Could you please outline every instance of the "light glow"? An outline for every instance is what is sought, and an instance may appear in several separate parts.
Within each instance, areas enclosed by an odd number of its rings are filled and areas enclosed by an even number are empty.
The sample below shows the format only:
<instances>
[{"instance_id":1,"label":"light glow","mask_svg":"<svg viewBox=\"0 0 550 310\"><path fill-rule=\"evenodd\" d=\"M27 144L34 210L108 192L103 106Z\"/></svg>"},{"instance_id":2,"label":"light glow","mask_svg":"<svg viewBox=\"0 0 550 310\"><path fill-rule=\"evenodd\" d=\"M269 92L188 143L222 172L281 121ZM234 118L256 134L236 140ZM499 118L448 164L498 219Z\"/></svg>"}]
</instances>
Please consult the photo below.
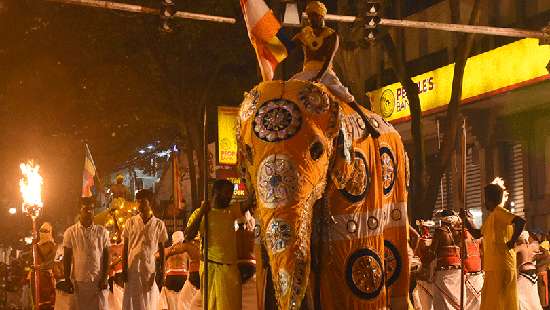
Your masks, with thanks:
<instances>
[{"instance_id":1,"label":"light glow","mask_svg":"<svg viewBox=\"0 0 550 310\"><path fill-rule=\"evenodd\" d=\"M28 208L32 207L35 208L40 209L43 207L42 196L42 191L43 179L39 172L40 165L35 165L31 160L27 163L21 163L20 166L23 176L19 183L22 196L23 200L23 211L26 212Z\"/></svg>"}]
</instances>

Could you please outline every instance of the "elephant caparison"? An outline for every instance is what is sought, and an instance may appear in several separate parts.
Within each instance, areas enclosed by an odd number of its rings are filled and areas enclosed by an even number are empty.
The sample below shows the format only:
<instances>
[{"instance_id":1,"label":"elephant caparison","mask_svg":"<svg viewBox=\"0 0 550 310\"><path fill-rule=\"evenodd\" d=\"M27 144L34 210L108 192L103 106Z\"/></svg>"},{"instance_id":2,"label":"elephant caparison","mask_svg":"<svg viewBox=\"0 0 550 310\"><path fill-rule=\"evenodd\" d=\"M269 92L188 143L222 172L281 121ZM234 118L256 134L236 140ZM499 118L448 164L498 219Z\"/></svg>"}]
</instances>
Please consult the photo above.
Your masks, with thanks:
<instances>
[{"instance_id":1,"label":"elephant caparison","mask_svg":"<svg viewBox=\"0 0 550 310\"><path fill-rule=\"evenodd\" d=\"M279 309L386 309L390 304L392 309L407 309L410 304L408 300L409 274L407 249L408 231L407 207L408 161L400 136L391 125L378 115L361 107L366 120L347 104L338 100L321 84L304 81L291 80L263 82L245 94L239 113L238 137L241 163L255 195L257 226L258 293L261 309L269 309L269 295ZM365 131L366 121L379 132L377 139Z\"/></svg>"}]
</instances>

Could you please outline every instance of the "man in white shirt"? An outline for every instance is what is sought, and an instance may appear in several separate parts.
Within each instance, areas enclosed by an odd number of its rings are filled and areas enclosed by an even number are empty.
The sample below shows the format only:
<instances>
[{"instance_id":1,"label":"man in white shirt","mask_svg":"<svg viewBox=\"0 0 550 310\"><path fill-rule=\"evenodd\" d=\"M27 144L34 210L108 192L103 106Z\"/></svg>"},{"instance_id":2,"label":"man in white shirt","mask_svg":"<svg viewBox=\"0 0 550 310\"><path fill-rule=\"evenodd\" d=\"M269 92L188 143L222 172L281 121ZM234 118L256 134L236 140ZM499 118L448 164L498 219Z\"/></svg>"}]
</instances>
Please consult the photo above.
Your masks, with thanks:
<instances>
[{"instance_id":1,"label":"man in white shirt","mask_svg":"<svg viewBox=\"0 0 550 310\"><path fill-rule=\"evenodd\" d=\"M107 276L109 261L109 248L110 244L107 230L102 226L93 224L94 212L94 204L92 198L82 198L81 202L80 219L78 223L69 227L64 234L64 273L70 290L74 290L77 307L80 310L107 310Z\"/></svg>"},{"instance_id":2,"label":"man in white shirt","mask_svg":"<svg viewBox=\"0 0 550 310\"><path fill-rule=\"evenodd\" d=\"M130 218L125 224L123 232L124 243L123 260L123 278L125 285L123 304L123 309L128 310L153 310L158 308L158 288L155 282L155 277L161 280L164 278L164 247L163 243L167 241L168 237L164 222L154 216L152 211L153 201L153 193L148 190L142 190L137 193L136 198L139 203L139 214ZM161 270L156 270L155 259L155 255L159 250L160 262L158 265Z\"/></svg>"}]
</instances>

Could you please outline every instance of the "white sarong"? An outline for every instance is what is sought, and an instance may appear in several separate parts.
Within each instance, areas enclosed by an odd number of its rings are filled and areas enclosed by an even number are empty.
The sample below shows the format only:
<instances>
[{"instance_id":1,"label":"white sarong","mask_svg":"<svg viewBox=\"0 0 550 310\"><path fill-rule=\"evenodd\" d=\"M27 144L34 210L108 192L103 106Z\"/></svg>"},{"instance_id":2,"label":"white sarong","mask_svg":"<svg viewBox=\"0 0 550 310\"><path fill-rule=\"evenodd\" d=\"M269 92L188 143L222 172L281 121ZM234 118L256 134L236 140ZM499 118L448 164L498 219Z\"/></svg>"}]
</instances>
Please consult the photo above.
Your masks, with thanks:
<instances>
[{"instance_id":1,"label":"white sarong","mask_svg":"<svg viewBox=\"0 0 550 310\"><path fill-rule=\"evenodd\" d=\"M541 310L543 309L541 305L538 293L538 288L536 280L536 275L526 275L519 273L517 280L517 285L519 305L519 310Z\"/></svg>"},{"instance_id":2,"label":"white sarong","mask_svg":"<svg viewBox=\"0 0 550 310\"><path fill-rule=\"evenodd\" d=\"M56 310L76 310L76 305L75 301L74 294L70 294L58 289L56 289L56 298L54 308Z\"/></svg>"},{"instance_id":3,"label":"white sarong","mask_svg":"<svg viewBox=\"0 0 550 310\"><path fill-rule=\"evenodd\" d=\"M465 304L465 310L479 310L481 305L481 291L483 286L484 280L484 276L483 271L479 273L465 274L466 299Z\"/></svg>"},{"instance_id":4,"label":"white sarong","mask_svg":"<svg viewBox=\"0 0 550 310\"><path fill-rule=\"evenodd\" d=\"M123 310L158 310L159 302L159 291L156 283L153 283L152 287L149 287L145 277L135 270L130 270L128 273L128 281L125 286L123 300Z\"/></svg>"},{"instance_id":5,"label":"white sarong","mask_svg":"<svg viewBox=\"0 0 550 310\"><path fill-rule=\"evenodd\" d=\"M328 69L321 79L320 82L326 86L332 93L335 96L346 102L352 102L355 100L353 95L349 92L348 88L343 85L338 78L332 69ZM316 77L319 71L311 70L306 70L298 73L294 75L291 79L296 80L308 81Z\"/></svg>"},{"instance_id":6,"label":"white sarong","mask_svg":"<svg viewBox=\"0 0 550 310\"><path fill-rule=\"evenodd\" d=\"M450 270L440 270L435 272L434 283L434 291L433 308L439 310L456 310L460 309L461 275L461 269L452 269Z\"/></svg>"},{"instance_id":7,"label":"white sarong","mask_svg":"<svg viewBox=\"0 0 550 310\"><path fill-rule=\"evenodd\" d=\"M124 289L115 283L113 283L113 292L109 291L108 295L109 307L110 310L122 310L123 297L124 293Z\"/></svg>"},{"instance_id":8,"label":"white sarong","mask_svg":"<svg viewBox=\"0 0 550 310\"><path fill-rule=\"evenodd\" d=\"M99 285L97 280L93 282L75 282L75 291L74 296L78 310L109 310L109 307L107 299L107 294L108 290L99 290Z\"/></svg>"},{"instance_id":9,"label":"white sarong","mask_svg":"<svg viewBox=\"0 0 550 310\"><path fill-rule=\"evenodd\" d=\"M413 298L414 306L415 310L433 310L433 292L434 288L434 284L426 281L418 280L416 286L413 292Z\"/></svg>"},{"instance_id":10,"label":"white sarong","mask_svg":"<svg viewBox=\"0 0 550 310\"><path fill-rule=\"evenodd\" d=\"M189 281L186 281L182 289L178 292L173 291L169 290L165 287L161 290L160 297L160 310L190 310L191 302L193 298L198 291Z\"/></svg>"}]
</instances>

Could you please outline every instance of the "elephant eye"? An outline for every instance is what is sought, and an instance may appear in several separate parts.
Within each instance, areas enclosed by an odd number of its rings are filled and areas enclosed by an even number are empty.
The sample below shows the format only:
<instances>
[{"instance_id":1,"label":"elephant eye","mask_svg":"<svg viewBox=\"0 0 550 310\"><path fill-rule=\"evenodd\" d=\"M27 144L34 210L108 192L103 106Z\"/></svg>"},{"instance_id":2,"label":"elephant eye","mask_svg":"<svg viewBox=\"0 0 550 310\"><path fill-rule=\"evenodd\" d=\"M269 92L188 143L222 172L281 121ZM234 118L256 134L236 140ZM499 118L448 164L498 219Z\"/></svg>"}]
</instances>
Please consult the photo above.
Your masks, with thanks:
<instances>
[{"instance_id":1,"label":"elephant eye","mask_svg":"<svg viewBox=\"0 0 550 310\"><path fill-rule=\"evenodd\" d=\"M317 141L310 146L309 152L310 150L310 155L313 160L318 160L322 155L324 151L323 145L321 142Z\"/></svg>"}]
</instances>

